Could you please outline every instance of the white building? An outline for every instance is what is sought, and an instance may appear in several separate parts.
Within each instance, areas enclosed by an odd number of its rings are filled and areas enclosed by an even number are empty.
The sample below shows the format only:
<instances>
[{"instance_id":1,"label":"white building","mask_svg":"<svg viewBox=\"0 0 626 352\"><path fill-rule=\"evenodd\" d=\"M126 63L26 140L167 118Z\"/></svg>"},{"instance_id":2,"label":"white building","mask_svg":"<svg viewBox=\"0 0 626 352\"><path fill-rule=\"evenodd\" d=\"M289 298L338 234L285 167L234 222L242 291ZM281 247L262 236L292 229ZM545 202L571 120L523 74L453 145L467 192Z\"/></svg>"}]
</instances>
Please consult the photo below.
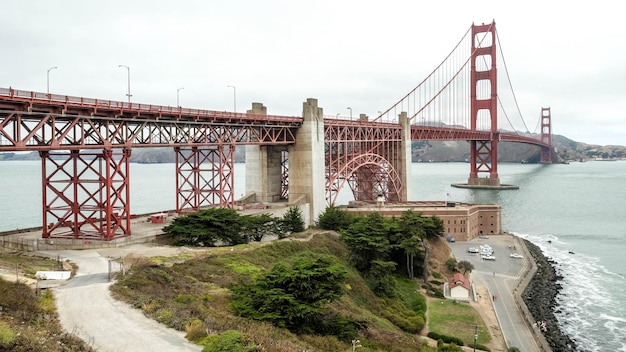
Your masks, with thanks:
<instances>
[{"instance_id":1,"label":"white building","mask_svg":"<svg viewBox=\"0 0 626 352\"><path fill-rule=\"evenodd\" d=\"M460 273L455 273L453 277L447 283L447 287L444 287L444 292L450 293L446 296L451 299L466 300L470 300L471 285L468 279L464 277L464 275Z\"/></svg>"}]
</instances>

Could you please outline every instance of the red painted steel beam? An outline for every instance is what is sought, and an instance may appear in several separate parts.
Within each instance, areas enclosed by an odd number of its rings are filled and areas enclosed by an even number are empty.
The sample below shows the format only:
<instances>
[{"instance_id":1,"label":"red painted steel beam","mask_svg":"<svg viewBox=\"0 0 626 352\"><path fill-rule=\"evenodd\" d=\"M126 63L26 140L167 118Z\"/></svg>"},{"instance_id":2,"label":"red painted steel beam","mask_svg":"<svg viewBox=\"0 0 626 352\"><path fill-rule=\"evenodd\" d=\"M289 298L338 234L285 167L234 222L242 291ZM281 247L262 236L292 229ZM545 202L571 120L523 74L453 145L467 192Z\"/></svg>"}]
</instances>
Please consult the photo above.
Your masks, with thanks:
<instances>
[{"instance_id":1,"label":"red painted steel beam","mask_svg":"<svg viewBox=\"0 0 626 352\"><path fill-rule=\"evenodd\" d=\"M180 213L199 210L203 207L218 206L233 208L235 204L234 197L234 145L219 145L221 146L201 148L197 147L187 148L176 148L176 190L177 194L176 203L176 211Z\"/></svg>"},{"instance_id":2,"label":"red painted steel beam","mask_svg":"<svg viewBox=\"0 0 626 352\"><path fill-rule=\"evenodd\" d=\"M274 126L280 125L299 126L302 122L302 117L253 114L217 111L134 103L50 94L39 92L25 91L8 88L0 88L0 109L11 109L21 111L55 113L59 112L70 115L86 115L121 118L137 118L145 120L159 120L205 122L232 124L247 124L270 123Z\"/></svg>"},{"instance_id":3,"label":"red painted steel beam","mask_svg":"<svg viewBox=\"0 0 626 352\"><path fill-rule=\"evenodd\" d=\"M206 146L230 143L241 145L252 144L263 145L294 144L297 127L267 124L227 125L205 122L191 122L131 120L86 116L63 116L45 113L30 113L0 110L0 151L72 150L95 149L125 147L164 147L187 146Z\"/></svg>"},{"instance_id":4,"label":"red painted steel beam","mask_svg":"<svg viewBox=\"0 0 626 352\"><path fill-rule=\"evenodd\" d=\"M130 198L129 169L130 149L122 150L105 150L100 153L81 153L74 151L68 154L52 154L48 152L41 152L42 164L42 176L43 238L68 238L88 240L110 240L121 237L130 236Z\"/></svg>"}]
</instances>

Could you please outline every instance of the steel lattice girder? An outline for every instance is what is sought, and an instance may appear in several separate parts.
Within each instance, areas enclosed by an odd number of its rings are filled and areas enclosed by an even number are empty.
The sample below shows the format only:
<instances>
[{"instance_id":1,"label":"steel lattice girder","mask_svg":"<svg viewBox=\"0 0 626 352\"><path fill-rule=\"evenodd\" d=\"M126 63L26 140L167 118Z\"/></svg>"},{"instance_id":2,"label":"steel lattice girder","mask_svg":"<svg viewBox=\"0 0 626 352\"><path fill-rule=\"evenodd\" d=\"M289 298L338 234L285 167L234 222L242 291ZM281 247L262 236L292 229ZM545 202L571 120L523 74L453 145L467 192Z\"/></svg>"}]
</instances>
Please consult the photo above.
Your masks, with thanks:
<instances>
[{"instance_id":1,"label":"steel lattice girder","mask_svg":"<svg viewBox=\"0 0 626 352\"><path fill-rule=\"evenodd\" d=\"M490 164L492 161L492 145L490 141L475 141L470 148L472 148L475 161L477 162L472 165L472 171L471 175L475 175L472 177L478 177L480 173L492 173L492 167Z\"/></svg>"},{"instance_id":2,"label":"steel lattice girder","mask_svg":"<svg viewBox=\"0 0 626 352\"><path fill-rule=\"evenodd\" d=\"M295 140L295 132L298 126L291 126L260 124L222 124L211 122L130 119L93 116L76 116L41 113L27 113L11 111L0 111L0 140L4 140L0 145L0 150L13 151L40 150L65 150L98 149L103 147L160 146L179 146L231 144L293 144Z\"/></svg>"},{"instance_id":3,"label":"steel lattice girder","mask_svg":"<svg viewBox=\"0 0 626 352\"><path fill-rule=\"evenodd\" d=\"M176 190L177 194L176 205L176 211L180 213L188 211L196 211L203 207L215 206L215 205L234 208L234 145L220 145L215 147L202 148L198 147L186 148L176 148Z\"/></svg>"},{"instance_id":4,"label":"steel lattice girder","mask_svg":"<svg viewBox=\"0 0 626 352\"><path fill-rule=\"evenodd\" d=\"M38 150L66 150L99 149L106 147L153 146L173 146L214 145L222 143L249 144L293 144L295 140L295 132L299 125L276 125L252 123L248 124L220 124L216 122L205 122L181 120L162 120L100 116L66 115L47 113L31 113L20 111L0 110L0 150L13 151ZM344 141L401 140L401 127L394 123L378 123L363 121L358 122L345 120L325 119L325 126L332 127L325 132L327 142ZM490 131L472 131L468 129L441 128L429 126L411 125L411 140L490 140ZM550 146L541 140L516 134L502 133L501 140L526 143L549 148Z\"/></svg>"},{"instance_id":5,"label":"steel lattice girder","mask_svg":"<svg viewBox=\"0 0 626 352\"><path fill-rule=\"evenodd\" d=\"M129 170L130 149L117 149L115 150L105 150L101 153L80 153L74 150L68 154L53 154L41 151L42 165L42 182L44 189L42 196L43 212L43 238L82 238L111 240L119 237L130 236L130 207Z\"/></svg>"},{"instance_id":6,"label":"steel lattice girder","mask_svg":"<svg viewBox=\"0 0 626 352\"><path fill-rule=\"evenodd\" d=\"M281 199L287 200L289 197L289 164L288 159L289 155L288 151L284 150L281 153Z\"/></svg>"}]
</instances>

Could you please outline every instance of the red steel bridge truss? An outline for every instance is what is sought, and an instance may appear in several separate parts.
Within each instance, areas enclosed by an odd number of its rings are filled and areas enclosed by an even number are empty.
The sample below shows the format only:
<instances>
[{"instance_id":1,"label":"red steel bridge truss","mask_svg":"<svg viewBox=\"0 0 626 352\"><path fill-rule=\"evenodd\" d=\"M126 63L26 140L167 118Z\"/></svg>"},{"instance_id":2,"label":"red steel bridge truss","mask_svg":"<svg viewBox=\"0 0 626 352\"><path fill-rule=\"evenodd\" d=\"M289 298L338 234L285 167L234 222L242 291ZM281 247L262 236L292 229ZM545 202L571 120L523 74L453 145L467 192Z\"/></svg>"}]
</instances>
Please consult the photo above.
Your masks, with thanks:
<instances>
[{"instance_id":1,"label":"red steel bridge truss","mask_svg":"<svg viewBox=\"0 0 626 352\"><path fill-rule=\"evenodd\" d=\"M234 146L250 144L267 145L294 144L296 131L303 118L221 112L158 106L54 95L0 88L0 151L39 151L42 159L43 237L91 238L108 240L130 235L129 161L132 148L145 147L171 147L176 149L176 166L177 210L194 209L210 205L234 206Z\"/></svg>"}]
</instances>

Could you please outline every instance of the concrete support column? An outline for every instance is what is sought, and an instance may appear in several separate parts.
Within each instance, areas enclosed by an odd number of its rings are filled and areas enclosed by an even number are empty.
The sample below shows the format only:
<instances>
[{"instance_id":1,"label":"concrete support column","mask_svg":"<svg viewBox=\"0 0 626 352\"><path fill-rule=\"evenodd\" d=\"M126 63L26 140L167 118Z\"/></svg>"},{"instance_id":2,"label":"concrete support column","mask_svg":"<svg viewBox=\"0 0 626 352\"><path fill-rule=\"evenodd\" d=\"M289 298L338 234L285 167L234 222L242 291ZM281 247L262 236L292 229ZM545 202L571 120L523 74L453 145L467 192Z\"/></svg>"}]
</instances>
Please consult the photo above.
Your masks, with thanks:
<instances>
[{"instance_id":1,"label":"concrete support column","mask_svg":"<svg viewBox=\"0 0 626 352\"><path fill-rule=\"evenodd\" d=\"M309 226L313 224L317 218L326 208L325 169L324 128L323 109L318 107L317 99L309 98L303 105L303 124L298 130L296 136L296 142L289 150L289 199L290 203L304 197L304 201L310 203L308 218L309 218Z\"/></svg>"},{"instance_id":2,"label":"concrete support column","mask_svg":"<svg viewBox=\"0 0 626 352\"><path fill-rule=\"evenodd\" d=\"M255 193L255 202L275 202L281 199L281 178L282 174L281 165L281 152L287 148L284 146L270 146L248 145L245 147L246 157L245 167L246 171L246 194ZM252 108L246 112L249 113L263 115L267 115L267 109L262 103L253 103Z\"/></svg>"},{"instance_id":3,"label":"concrete support column","mask_svg":"<svg viewBox=\"0 0 626 352\"><path fill-rule=\"evenodd\" d=\"M411 168L412 164L412 148L411 131L410 120L408 119L407 112L402 112L399 117L399 122L402 128L401 157L397 171L403 183L403 187L399 196L401 201L409 201L409 198L413 196L412 189L412 172Z\"/></svg>"}]
</instances>

